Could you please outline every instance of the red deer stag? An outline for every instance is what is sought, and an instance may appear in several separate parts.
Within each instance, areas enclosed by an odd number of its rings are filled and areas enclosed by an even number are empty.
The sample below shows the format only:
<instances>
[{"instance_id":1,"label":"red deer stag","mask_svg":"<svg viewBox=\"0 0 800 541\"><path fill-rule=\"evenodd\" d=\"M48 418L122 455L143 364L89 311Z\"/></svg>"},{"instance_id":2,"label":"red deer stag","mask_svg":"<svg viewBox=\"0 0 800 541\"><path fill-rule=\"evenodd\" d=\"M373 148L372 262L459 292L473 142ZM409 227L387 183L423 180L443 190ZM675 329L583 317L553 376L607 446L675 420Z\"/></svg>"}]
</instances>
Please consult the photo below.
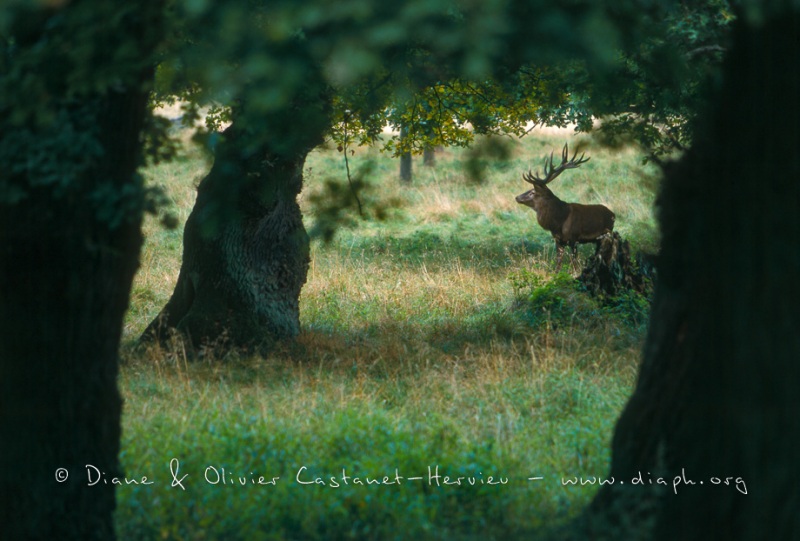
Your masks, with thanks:
<instances>
[{"instance_id":1,"label":"red deer stag","mask_svg":"<svg viewBox=\"0 0 800 541\"><path fill-rule=\"evenodd\" d=\"M536 177L529 172L523 175L524 180L533 185L532 189L516 197L516 201L533 209L536 213L539 226L550 232L555 240L558 257L557 269L561 269L564 247L571 246L574 259L577 253L577 244L593 242L599 247L599 237L613 231L615 220L615 214L605 206L597 204L587 205L576 203L566 203L560 199L546 186L565 170L577 168L591 158L584 158L584 154L576 161L577 150L568 161L568 144L565 145L562 151L562 163L555 168L553 164L553 152L545 159L544 170L544 178L540 178L537 170Z\"/></svg>"}]
</instances>

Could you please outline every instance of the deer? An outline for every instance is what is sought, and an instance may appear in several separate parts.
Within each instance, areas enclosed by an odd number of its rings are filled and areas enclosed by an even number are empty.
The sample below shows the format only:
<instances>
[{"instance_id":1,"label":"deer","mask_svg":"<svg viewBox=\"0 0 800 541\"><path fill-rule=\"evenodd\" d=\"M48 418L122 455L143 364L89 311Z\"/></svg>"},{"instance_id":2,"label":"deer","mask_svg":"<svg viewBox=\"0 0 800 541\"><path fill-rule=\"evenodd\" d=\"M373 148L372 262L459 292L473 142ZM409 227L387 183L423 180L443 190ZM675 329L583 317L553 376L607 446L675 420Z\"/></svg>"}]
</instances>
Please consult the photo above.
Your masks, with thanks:
<instances>
[{"instance_id":1,"label":"deer","mask_svg":"<svg viewBox=\"0 0 800 541\"><path fill-rule=\"evenodd\" d=\"M600 247L601 237L613 231L616 215L604 205L594 204L566 203L559 198L546 186L565 170L577 168L590 160L583 152L576 162L577 150L569 160L568 142L563 147L561 164L554 166L552 151L544 163L544 178L539 177L539 170L534 176L529 170L527 174L523 174L523 179L534 186L533 188L515 197L516 202L532 208L536 213L538 224L544 229L550 232L555 241L558 257L557 270L560 270L565 246L569 246L572 250L573 261L576 256L579 243L595 243L597 252Z\"/></svg>"}]
</instances>

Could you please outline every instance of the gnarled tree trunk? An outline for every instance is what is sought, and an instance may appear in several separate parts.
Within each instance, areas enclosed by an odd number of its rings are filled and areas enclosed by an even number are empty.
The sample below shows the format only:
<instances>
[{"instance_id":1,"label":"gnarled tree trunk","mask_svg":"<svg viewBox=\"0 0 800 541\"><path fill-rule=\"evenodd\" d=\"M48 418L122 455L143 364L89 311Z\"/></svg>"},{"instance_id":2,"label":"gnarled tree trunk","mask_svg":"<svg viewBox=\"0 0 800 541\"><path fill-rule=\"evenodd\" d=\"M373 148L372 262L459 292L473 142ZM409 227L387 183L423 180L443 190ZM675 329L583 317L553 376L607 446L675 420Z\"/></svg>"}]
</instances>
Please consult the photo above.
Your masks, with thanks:
<instances>
[{"instance_id":1,"label":"gnarled tree trunk","mask_svg":"<svg viewBox=\"0 0 800 541\"><path fill-rule=\"evenodd\" d=\"M236 122L223 132L212 169L199 185L196 203L185 226L183 260L179 278L171 299L146 330L143 337L163 340L173 329L187 336L195 346L211 343L239 346L267 346L275 340L296 336L299 331L299 294L306 279L309 261L309 244L296 198L301 189L304 161L309 151L322 141L322 130L300 124L293 129L310 131L294 148L271 151L269 144L253 145L247 134Z\"/></svg>"},{"instance_id":2,"label":"gnarled tree trunk","mask_svg":"<svg viewBox=\"0 0 800 541\"><path fill-rule=\"evenodd\" d=\"M741 20L725 67L723 88L704 129L698 132L696 144L679 163L668 168L659 204L663 238L653 310L638 384L617 425L614 438L611 474L616 482L600 491L590 512L591 538L672 540L741 539L800 539L800 476L797 464L800 450L800 194L800 16L792 14L748 30ZM631 483L641 472L645 486Z\"/></svg>"}]
</instances>

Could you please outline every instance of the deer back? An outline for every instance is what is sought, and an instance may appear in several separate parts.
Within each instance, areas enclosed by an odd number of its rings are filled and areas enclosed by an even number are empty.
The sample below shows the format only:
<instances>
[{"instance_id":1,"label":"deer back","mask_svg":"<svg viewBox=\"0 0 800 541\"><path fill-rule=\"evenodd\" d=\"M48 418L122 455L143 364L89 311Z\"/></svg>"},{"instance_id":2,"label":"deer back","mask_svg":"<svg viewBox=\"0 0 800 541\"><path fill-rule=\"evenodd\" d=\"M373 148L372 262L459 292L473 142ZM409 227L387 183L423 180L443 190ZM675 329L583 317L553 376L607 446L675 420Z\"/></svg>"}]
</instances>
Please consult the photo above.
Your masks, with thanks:
<instances>
[{"instance_id":1,"label":"deer back","mask_svg":"<svg viewBox=\"0 0 800 541\"><path fill-rule=\"evenodd\" d=\"M561 234L562 240L567 243L584 242L590 242L605 234L613 231L615 220L615 214L604 205L596 204L587 205L578 203L571 203L569 215L563 223Z\"/></svg>"}]
</instances>

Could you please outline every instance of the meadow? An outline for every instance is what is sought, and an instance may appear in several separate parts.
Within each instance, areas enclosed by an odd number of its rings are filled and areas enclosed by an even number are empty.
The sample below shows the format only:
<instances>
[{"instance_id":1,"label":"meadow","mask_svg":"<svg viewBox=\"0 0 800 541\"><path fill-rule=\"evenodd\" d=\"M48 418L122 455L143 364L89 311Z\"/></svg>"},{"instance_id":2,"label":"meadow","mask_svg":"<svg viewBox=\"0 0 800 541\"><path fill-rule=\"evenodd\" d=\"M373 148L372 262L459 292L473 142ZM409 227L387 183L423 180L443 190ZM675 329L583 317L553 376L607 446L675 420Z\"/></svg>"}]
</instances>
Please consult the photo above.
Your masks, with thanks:
<instances>
[{"instance_id":1,"label":"meadow","mask_svg":"<svg viewBox=\"0 0 800 541\"><path fill-rule=\"evenodd\" d=\"M637 249L653 251L658 242L652 208L658 178L633 149L609 150L565 132L536 131L521 140L505 138L501 160L492 141L478 140L476 149L443 149L432 168L415 156L413 184L400 184L397 161L371 147L356 148L348 158L354 174L366 184L360 195L366 215L332 204L347 186L343 154L332 148L315 149L306 162L306 184L301 200L308 230L313 234L310 271L301 298L302 335L265 357L242 351L210 351L193 361L179 348L134 350L134 341L168 299L180 268L182 227L169 231L152 218L145 224L146 240L125 326L120 386L124 401L121 460L127 477L149 482L122 486L118 491L117 529L121 539L503 539L557 530L580 512L598 489L596 483L565 485L565 479L605 476L614 424L632 389L647 325L647 301L631 296L602 304L579 289L568 272L556 273L552 237L536 225L534 213L513 199L528 188L520 173L541 166L542 157L568 140L573 147L583 141L591 162L554 180L552 188L563 200L606 203L617 214L617 231ZM148 183L165 188L180 225L190 213L196 186L210 165L198 150L187 146L179 160L147 168Z\"/></svg>"}]
</instances>

